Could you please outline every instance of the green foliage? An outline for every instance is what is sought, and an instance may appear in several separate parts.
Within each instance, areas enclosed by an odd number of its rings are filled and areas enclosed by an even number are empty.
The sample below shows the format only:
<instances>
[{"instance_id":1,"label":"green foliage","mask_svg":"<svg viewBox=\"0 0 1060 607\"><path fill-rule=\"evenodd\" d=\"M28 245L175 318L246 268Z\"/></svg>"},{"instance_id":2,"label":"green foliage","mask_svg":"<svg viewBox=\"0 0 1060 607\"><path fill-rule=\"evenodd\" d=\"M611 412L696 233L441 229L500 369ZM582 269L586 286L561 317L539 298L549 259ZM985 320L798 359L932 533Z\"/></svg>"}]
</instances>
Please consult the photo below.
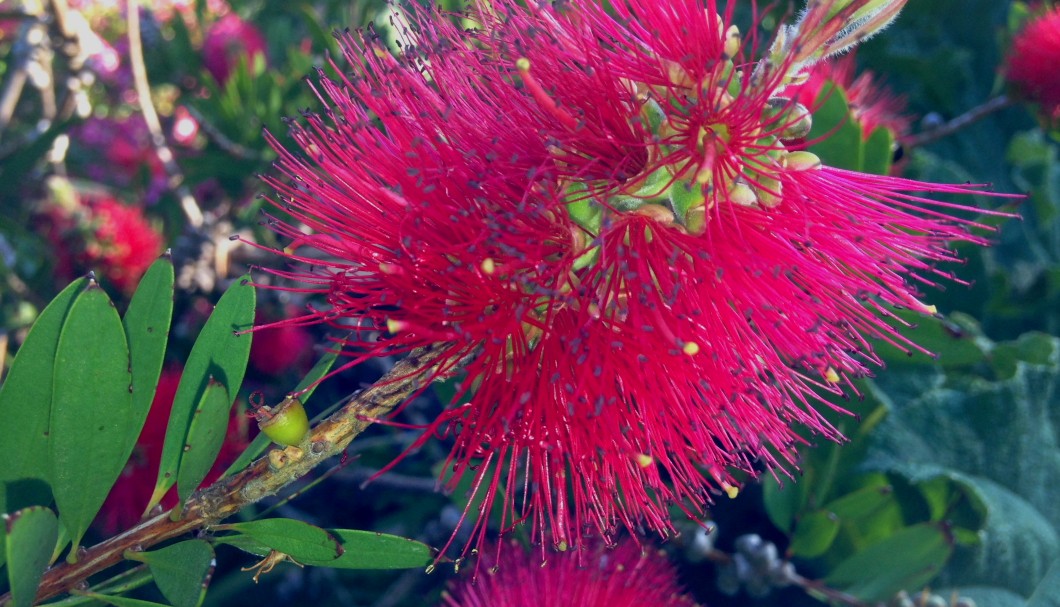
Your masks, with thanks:
<instances>
[{"instance_id":1,"label":"green foliage","mask_svg":"<svg viewBox=\"0 0 1060 607\"><path fill-rule=\"evenodd\" d=\"M4 516L3 522L6 528L5 552L8 577L13 607L30 607L34 602L39 581L48 564L58 537L59 523L52 511L47 508L35 506Z\"/></svg>"},{"instance_id":2,"label":"green foliage","mask_svg":"<svg viewBox=\"0 0 1060 607\"><path fill-rule=\"evenodd\" d=\"M214 552L210 544L203 540L187 540L155 551L127 554L128 558L147 564L157 587L173 607L196 607L202 603L214 566Z\"/></svg>"},{"instance_id":3,"label":"green foliage","mask_svg":"<svg viewBox=\"0 0 1060 607\"><path fill-rule=\"evenodd\" d=\"M189 355L175 396L167 430L161 465L149 508L160 502L167 491L175 484L197 405L202 401L211 378L222 386L229 397L233 397L241 386L249 356L252 338L251 334L240 333L251 328L254 319L255 291L247 275L233 283L222 297L198 337Z\"/></svg>"},{"instance_id":4,"label":"green foliage","mask_svg":"<svg viewBox=\"0 0 1060 607\"><path fill-rule=\"evenodd\" d=\"M888 402L889 415L874 435L866 464L871 468L899 473L914 481L944 478L953 479L971 490L986 510L986 522L979 544L959 549L943 580L954 585L993 585L1027 597L1035 591L1060 556L1060 512L1055 505L1060 502L1060 413L1054 404L1060 396L1060 352L1056 338L1030 334L1015 342L990 347L988 362L999 375L994 379L984 378L978 366L940 376L935 386L909 398ZM898 374L885 378L888 384L902 380Z\"/></svg>"},{"instance_id":5,"label":"green foliage","mask_svg":"<svg viewBox=\"0 0 1060 607\"><path fill-rule=\"evenodd\" d=\"M191 495L203 481L213 465L224 443L232 400L224 385L218 382L211 376L208 381L206 388L193 414L187 432L186 441L177 472L177 491L180 498L185 499Z\"/></svg>"},{"instance_id":6,"label":"green foliage","mask_svg":"<svg viewBox=\"0 0 1060 607\"><path fill-rule=\"evenodd\" d=\"M11 428L19 428L17 432L0 432L0 451L5 454L4 466L0 466L0 480L4 483L0 498L0 511L8 512L30 505L51 503L51 491L47 484L49 473L47 460L42 455L48 452L48 430L52 405L54 363L62 329L69 310L89 282L85 279L79 279L62 291L43 311L29 333L4 382L0 387L0 415Z\"/></svg>"},{"instance_id":7,"label":"green foliage","mask_svg":"<svg viewBox=\"0 0 1060 607\"><path fill-rule=\"evenodd\" d=\"M369 531L346 529L326 529L327 533L336 539L341 547L342 553L338 558L322 560L308 558L296 560L303 564L321 566L340 569L377 570L429 567L434 561L436 554L431 547L421 542L393 535ZM264 557L273 549L250 535L226 535L215 538L217 542L231 545L249 553Z\"/></svg>"},{"instance_id":8,"label":"green foliage","mask_svg":"<svg viewBox=\"0 0 1060 607\"><path fill-rule=\"evenodd\" d=\"M121 472L138 432L133 427L131 381L128 347L121 321L110 299L100 287L91 283L78 297L71 308L61 332L54 364L54 384L48 436L50 459L49 477L62 523L74 543L73 559L81 538L101 507L111 487ZM85 456L91 457L92 466L83 466Z\"/></svg>"},{"instance_id":9,"label":"green foliage","mask_svg":"<svg viewBox=\"0 0 1060 607\"><path fill-rule=\"evenodd\" d=\"M289 519L265 519L256 521L223 525L219 529L234 531L271 549L288 555L299 562L310 561L321 563L333 561L342 555L343 549L339 540L326 530L301 521Z\"/></svg>"}]
</instances>

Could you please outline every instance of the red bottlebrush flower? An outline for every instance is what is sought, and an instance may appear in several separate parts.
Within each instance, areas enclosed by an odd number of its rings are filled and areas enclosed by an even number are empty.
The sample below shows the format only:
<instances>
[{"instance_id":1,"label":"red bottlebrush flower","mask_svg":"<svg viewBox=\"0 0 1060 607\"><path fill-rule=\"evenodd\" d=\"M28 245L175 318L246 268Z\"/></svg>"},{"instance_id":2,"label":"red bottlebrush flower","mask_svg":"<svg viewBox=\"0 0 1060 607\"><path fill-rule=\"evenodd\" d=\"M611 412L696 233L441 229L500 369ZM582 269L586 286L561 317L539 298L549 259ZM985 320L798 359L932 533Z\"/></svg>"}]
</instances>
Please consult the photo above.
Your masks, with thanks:
<instances>
[{"instance_id":1,"label":"red bottlebrush flower","mask_svg":"<svg viewBox=\"0 0 1060 607\"><path fill-rule=\"evenodd\" d=\"M240 61L246 61L252 67L257 57L265 58L267 45L264 37L256 26L233 13L225 16L211 26L205 36L202 52L204 65L218 83L223 85Z\"/></svg>"},{"instance_id":2,"label":"red bottlebrush flower","mask_svg":"<svg viewBox=\"0 0 1060 607\"><path fill-rule=\"evenodd\" d=\"M108 496L95 523L102 533L111 534L130 527L138 522L152 494L161 461L162 450L170 412L181 375L181 369L172 367L163 369L148 416L129 461ZM247 445L247 428L245 417L234 413L231 417L225 442L215 464L202 484L207 485L217 479L238 456ZM174 488L163 501L163 506L167 508L176 505L177 497Z\"/></svg>"},{"instance_id":3,"label":"red bottlebrush flower","mask_svg":"<svg viewBox=\"0 0 1060 607\"><path fill-rule=\"evenodd\" d=\"M75 208L66 208L57 204L46 209L45 235L55 247L58 257L56 274L67 280L87 270L96 270L116 287L127 294L133 292L143 274L163 251L164 241L162 236L144 216L142 208L125 204L105 195L89 195L79 197Z\"/></svg>"},{"instance_id":4,"label":"red bottlebrush flower","mask_svg":"<svg viewBox=\"0 0 1060 607\"><path fill-rule=\"evenodd\" d=\"M1041 106L1042 113L1055 121L1060 120L1060 80L1057 76L1060 71L1060 9L1051 9L1030 22L1014 40L1010 51L1005 70L1006 77L1022 98Z\"/></svg>"},{"instance_id":5,"label":"red bottlebrush flower","mask_svg":"<svg viewBox=\"0 0 1060 607\"><path fill-rule=\"evenodd\" d=\"M693 607L696 603L688 596L683 594L674 569L661 551L648 551L630 540L613 549L598 546L585 553L568 552L549 555L547 561L541 562L517 547L505 553L495 567L487 573L455 583L444 596L444 605L448 607L532 607L567 604L583 607Z\"/></svg>"},{"instance_id":6,"label":"red bottlebrush flower","mask_svg":"<svg viewBox=\"0 0 1060 607\"><path fill-rule=\"evenodd\" d=\"M866 139L879 127L889 129L897 139L908 134L911 126L911 118L903 113L905 109L905 100L879 85L876 76L868 70L856 75L856 62L853 55L848 55L840 59L821 62L814 66L810 72L807 81L798 88L794 96L796 101L809 108L813 108L824 86L830 81L843 90L847 98L852 113Z\"/></svg>"},{"instance_id":7,"label":"red bottlebrush flower","mask_svg":"<svg viewBox=\"0 0 1060 607\"><path fill-rule=\"evenodd\" d=\"M948 241L980 242L952 212L972 210L925 196L977 193L977 187L937 185L826 168L814 155L787 147L803 133L804 111L781 95L816 59L845 48L892 18L901 4L855 0L833 16L824 2L800 16L756 63L745 57L730 12L718 16L714 1L567 3L548 5L503 0L482 5L482 28L465 33L430 12L416 12L403 57L391 58L373 41L342 40L356 75L316 86L327 111L291 128L302 154L278 147L280 178L268 178L282 207L303 228L276 220L277 231L319 254L288 256L313 266L310 271L277 271L325 297L329 306L290 323L325 322L357 331L348 343L359 352L355 361L441 343L446 371L461 365L464 377L454 405L424 435L449 434L456 441L447 464L452 485L469 474L480 505L472 545L485 538L486 513L501 507L502 527L529 522L536 537L570 547L588 532L609 536L622 527L671 533L670 505L701 515L717 489L732 489L734 469L753 474L794 464L798 425L835 440L839 435L818 410L879 362L867 336L915 349L888 321L890 305L931 313L914 285L950 276L934 266L955 259Z\"/></svg>"}]
</instances>

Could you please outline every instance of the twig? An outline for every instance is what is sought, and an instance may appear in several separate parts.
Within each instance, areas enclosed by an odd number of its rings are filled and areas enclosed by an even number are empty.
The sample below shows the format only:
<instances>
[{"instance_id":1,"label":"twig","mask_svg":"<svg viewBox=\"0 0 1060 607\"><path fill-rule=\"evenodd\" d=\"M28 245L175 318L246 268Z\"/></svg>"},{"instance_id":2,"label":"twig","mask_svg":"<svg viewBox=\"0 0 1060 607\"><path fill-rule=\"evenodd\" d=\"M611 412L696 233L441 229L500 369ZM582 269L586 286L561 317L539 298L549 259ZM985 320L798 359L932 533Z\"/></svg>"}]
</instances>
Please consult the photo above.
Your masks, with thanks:
<instances>
[{"instance_id":1,"label":"twig","mask_svg":"<svg viewBox=\"0 0 1060 607\"><path fill-rule=\"evenodd\" d=\"M982 104L973 108L949 121L937 127L902 140L903 144L911 148L925 145L936 141L952 134L982 119L990 114L1015 104L1015 100L1003 94L989 100Z\"/></svg>"},{"instance_id":2,"label":"twig","mask_svg":"<svg viewBox=\"0 0 1060 607\"><path fill-rule=\"evenodd\" d=\"M259 162L265 159L263 155L234 141L229 138L215 126L207 120L203 114L193 107L189 106L184 107L196 121L202 130L210 140L217 144L222 150L238 158Z\"/></svg>"},{"instance_id":3,"label":"twig","mask_svg":"<svg viewBox=\"0 0 1060 607\"><path fill-rule=\"evenodd\" d=\"M202 227L204 220L203 213L184 181L183 175L167 142L151 98L151 93L146 71L140 32L139 3L132 0L126 0L128 27L129 55L135 89L143 117L148 128L153 147L167 174L167 184L178 196L181 206L190 226L197 230Z\"/></svg>"},{"instance_id":4,"label":"twig","mask_svg":"<svg viewBox=\"0 0 1060 607\"><path fill-rule=\"evenodd\" d=\"M19 37L14 43L7 80L0 94L0 136L4 133L9 125L28 78L28 68L36 49L44 35L44 27L38 15L33 15L31 21L22 25Z\"/></svg>"},{"instance_id":5,"label":"twig","mask_svg":"<svg viewBox=\"0 0 1060 607\"><path fill-rule=\"evenodd\" d=\"M179 520L173 520L171 512L162 513L79 554L77 563L61 563L45 572L38 590L37 601L42 601L73 589L90 577L122 561L125 550L143 549L203 527L215 524L264 497L275 494L330 458L342 453L350 441L371 425L372 420L384 417L395 408L425 388L428 383L451 376L462 362L441 358L446 346L437 345L415 350L372 386L353 397L347 405L312 430L299 446L274 451L252 463L247 469L218 481L209 487L192 495L182 507ZM0 605L10 604L10 594L0 596Z\"/></svg>"}]
</instances>

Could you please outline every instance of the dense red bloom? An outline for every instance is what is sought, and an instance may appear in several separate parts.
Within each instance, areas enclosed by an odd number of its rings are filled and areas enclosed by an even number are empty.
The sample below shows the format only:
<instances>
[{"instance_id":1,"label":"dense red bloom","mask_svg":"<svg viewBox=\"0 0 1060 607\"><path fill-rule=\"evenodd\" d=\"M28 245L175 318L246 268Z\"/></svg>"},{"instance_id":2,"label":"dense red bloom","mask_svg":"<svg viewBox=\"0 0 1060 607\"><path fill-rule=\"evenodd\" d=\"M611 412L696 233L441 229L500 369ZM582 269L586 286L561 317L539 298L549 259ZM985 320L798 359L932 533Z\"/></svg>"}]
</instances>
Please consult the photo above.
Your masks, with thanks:
<instances>
[{"instance_id":1,"label":"dense red bloom","mask_svg":"<svg viewBox=\"0 0 1060 607\"><path fill-rule=\"evenodd\" d=\"M232 13L225 16L211 26L205 36L202 52L204 65L218 83L224 84L240 61L245 61L252 66L256 57L265 57L266 41L256 26L242 19L237 15Z\"/></svg>"},{"instance_id":2,"label":"dense red bloom","mask_svg":"<svg viewBox=\"0 0 1060 607\"><path fill-rule=\"evenodd\" d=\"M397 59L349 36L342 40L356 75L316 87L328 110L291 126L302 154L278 147L281 178L270 178L280 204L297 223L273 222L280 233L317 253L290 256L313 269L275 273L309 283L303 291L325 295L329 306L291 323L326 322L354 330L355 361L443 343L445 369L463 367L456 403L424 435L449 434L455 442L448 464L452 484L471 474L480 515L501 507L504 527L525 522L561 547L579 544L585 532L610 535L622 526L670 533L670 505L701 514L718 488L729 489L736 469L755 474L793 464L798 425L835 440L837 433L818 411L878 361L866 336L916 348L884 319L893 305L930 313L915 287L946 275L934 265L955 259L945 245L954 240L979 242L951 212L969 209L927 199L924 194L968 194L977 187L928 184L824 168L813 154L789 150L788 143L804 135L805 111L781 95L789 84L802 82L806 65L863 37L860 25L885 23L902 3L895 1L866 17L862 0L829 17L829 3L816 4L758 63L745 57L729 11L719 17L714 1L634 2L594 3L523 4L510 0L490 3L480 14L482 28L464 33L430 12L416 12L404 53ZM486 517L478 516L474 543L485 537Z\"/></svg>"},{"instance_id":3,"label":"dense red bloom","mask_svg":"<svg viewBox=\"0 0 1060 607\"><path fill-rule=\"evenodd\" d=\"M662 552L647 551L632 541L627 541L612 549L598 546L582 553L569 552L550 555L545 563L516 548L506 552L494 568L485 574L456 583L444 597L444 605L451 607L535 607L566 604L582 607L691 607L695 605L693 600L682 592L673 567Z\"/></svg>"},{"instance_id":4,"label":"dense red bloom","mask_svg":"<svg viewBox=\"0 0 1060 607\"><path fill-rule=\"evenodd\" d=\"M1014 40L1009 55L1005 72L1007 78L1022 97L1041 106L1043 114L1055 120L1060 119L1060 80L1057 76L1060 71L1060 9L1051 9L1029 23L1025 28Z\"/></svg>"},{"instance_id":5,"label":"dense red bloom","mask_svg":"<svg viewBox=\"0 0 1060 607\"><path fill-rule=\"evenodd\" d=\"M853 55L848 55L840 59L821 62L813 67L806 82L799 86L794 96L795 100L807 107L812 108L818 102L818 98L825 85L829 82L835 83L845 94L854 118L862 129L863 137L867 139L878 127L889 129L898 138L909 133L912 119L903 113L905 109L905 100L895 95L879 84L875 75L868 70L855 75L857 65Z\"/></svg>"},{"instance_id":6,"label":"dense red bloom","mask_svg":"<svg viewBox=\"0 0 1060 607\"><path fill-rule=\"evenodd\" d=\"M47 208L44 228L46 235L56 248L57 262L56 274L64 279L69 279L88 270L95 270L123 292L130 293L134 290L141 276L163 251L164 239L145 217L141 207L125 204L105 195L78 196L74 209L56 204Z\"/></svg>"},{"instance_id":7,"label":"dense red bloom","mask_svg":"<svg viewBox=\"0 0 1060 607\"><path fill-rule=\"evenodd\" d=\"M161 460L162 450L173 400L181 377L181 369L172 367L163 369L148 416L131 457L108 496L95 522L102 533L111 534L132 526L138 522L151 497ZM244 415L232 414L226 438L216 462L204 481L204 486L216 480L239 455L247 443L247 429ZM163 506L167 508L176 505L177 497L174 488L163 501Z\"/></svg>"}]
</instances>

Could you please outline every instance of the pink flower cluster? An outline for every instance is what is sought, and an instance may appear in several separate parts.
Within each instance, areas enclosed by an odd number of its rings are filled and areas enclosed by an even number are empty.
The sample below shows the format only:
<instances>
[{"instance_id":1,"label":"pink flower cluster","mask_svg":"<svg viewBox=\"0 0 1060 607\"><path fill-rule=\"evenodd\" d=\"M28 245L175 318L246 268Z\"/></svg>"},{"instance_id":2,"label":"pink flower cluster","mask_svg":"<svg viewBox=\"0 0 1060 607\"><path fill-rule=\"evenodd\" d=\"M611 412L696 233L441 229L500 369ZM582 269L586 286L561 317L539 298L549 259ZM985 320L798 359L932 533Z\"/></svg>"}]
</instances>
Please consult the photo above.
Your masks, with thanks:
<instances>
[{"instance_id":1,"label":"pink flower cluster","mask_svg":"<svg viewBox=\"0 0 1060 607\"><path fill-rule=\"evenodd\" d=\"M276 271L326 299L327 306L291 323L324 322L355 331L348 343L357 361L441 343L444 373L459 371L457 399L421 439L442 435L453 442L447 468L452 485L469 475L478 507L473 545L486 538L486 514L497 508L503 531L519 523L563 549L624 528L672 533L671 505L698 517L718 494L738 483L736 471L752 474L794 466L801 428L830 439L841 438L820 410L836 409L829 399L856 391L853 381L879 363L870 338L916 349L896 328L895 306L933 314L917 288L950 276L936 265L957 259L947 243L982 240L968 232L970 210L931 196L979 192L976 186L932 184L832 169L792 144L805 136L811 116L782 93L816 60L862 37L846 23L877 27L898 12L894 2L871 14L868 0L856 0L834 14L818 2L761 55L755 35L741 39L730 2L722 13L714 0L541 4L503 0L477 5L478 28L464 32L447 15L415 10L399 56L384 51L372 32L340 38L353 73L314 85L325 110L290 125L297 152L272 141L279 154L275 202L292 219L275 223L309 270Z\"/></svg>"}]
</instances>

